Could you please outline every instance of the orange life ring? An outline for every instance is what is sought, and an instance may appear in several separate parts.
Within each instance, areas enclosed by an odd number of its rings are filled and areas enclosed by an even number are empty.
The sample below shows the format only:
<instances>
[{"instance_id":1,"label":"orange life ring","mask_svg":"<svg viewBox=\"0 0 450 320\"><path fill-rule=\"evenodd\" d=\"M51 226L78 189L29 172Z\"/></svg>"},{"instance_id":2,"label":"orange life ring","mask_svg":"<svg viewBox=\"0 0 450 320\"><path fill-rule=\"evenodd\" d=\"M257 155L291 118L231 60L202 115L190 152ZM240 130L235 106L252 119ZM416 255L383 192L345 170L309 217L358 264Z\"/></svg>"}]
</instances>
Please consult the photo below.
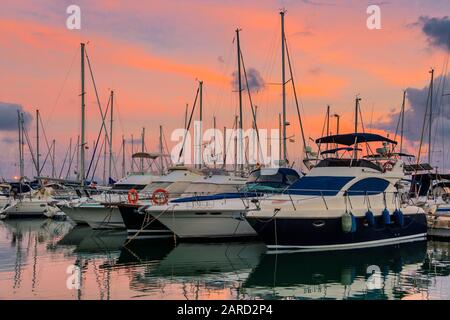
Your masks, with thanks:
<instances>
[{"instance_id":1,"label":"orange life ring","mask_svg":"<svg viewBox=\"0 0 450 320\"><path fill-rule=\"evenodd\" d=\"M169 194L165 189L159 188L154 191L152 195L152 200L154 204L159 205L164 205L168 203L169 198Z\"/></svg>"},{"instance_id":2,"label":"orange life ring","mask_svg":"<svg viewBox=\"0 0 450 320\"><path fill-rule=\"evenodd\" d=\"M131 204L136 204L138 202L139 198L137 190L133 188L128 191L128 202Z\"/></svg>"}]
</instances>

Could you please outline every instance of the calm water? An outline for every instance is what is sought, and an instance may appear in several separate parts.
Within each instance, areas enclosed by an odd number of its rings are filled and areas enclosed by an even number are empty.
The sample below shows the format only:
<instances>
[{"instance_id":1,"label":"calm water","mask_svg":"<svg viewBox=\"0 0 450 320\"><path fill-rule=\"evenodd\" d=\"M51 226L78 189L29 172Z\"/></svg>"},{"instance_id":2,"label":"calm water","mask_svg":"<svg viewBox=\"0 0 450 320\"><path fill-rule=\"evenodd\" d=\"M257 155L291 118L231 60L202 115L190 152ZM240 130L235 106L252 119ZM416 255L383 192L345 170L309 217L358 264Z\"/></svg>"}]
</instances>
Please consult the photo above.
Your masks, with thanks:
<instances>
[{"instance_id":1,"label":"calm water","mask_svg":"<svg viewBox=\"0 0 450 320\"><path fill-rule=\"evenodd\" d=\"M122 232L96 232L86 227L73 227L70 223L47 220L13 220L0 222L0 299L401 299L405 298L426 299L450 299L450 244L443 242L424 242L405 245L345 252L273 254L267 253L264 245L260 243L198 244L146 241L134 241L124 246L126 234ZM367 269L376 265L380 272L368 283Z\"/></svg>"}]
</instances>

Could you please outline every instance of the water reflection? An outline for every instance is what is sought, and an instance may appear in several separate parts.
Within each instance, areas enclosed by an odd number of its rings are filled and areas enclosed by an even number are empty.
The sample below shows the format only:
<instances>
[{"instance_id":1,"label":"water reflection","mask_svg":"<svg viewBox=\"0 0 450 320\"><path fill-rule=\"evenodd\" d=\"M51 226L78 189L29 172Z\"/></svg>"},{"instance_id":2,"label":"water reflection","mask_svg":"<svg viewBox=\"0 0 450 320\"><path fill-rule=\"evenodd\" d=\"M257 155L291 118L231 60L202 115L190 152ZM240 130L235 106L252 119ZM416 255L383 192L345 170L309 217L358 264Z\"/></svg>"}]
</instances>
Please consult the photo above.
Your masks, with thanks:
<instances>
[{"instance_id":1,"label":"water reflection","mask_svg":"<svg viewBox=\"0 0 450 320\"><path fill-rule=\"evenodd\" d=\"M172 240L137 240L127 243L127 232L111 231L94 231L88 227L74 227L69 222L41 220L13 220L0 222L0 299L217 299L443 299L450 299L450 244L442 242L420 242L387 247L337 252L270 254L262 243L176 243ZM80 269L80 288L73 290L67 288L67 266L77 265ZM368 270L375 267L380 271L376 279Z\"/></svg>"},{"instance_id":2,"label":"water reflection","mask_svg":"<svg viewBox=\"0 0 450 320\"><path fill-rule=\"evenodd\" d=\"M403 286L402 277L408 277L418 270L427 256L427 243L425 241L395 246L346 251L275 254L266 254L259 265L249 278L245 284L253 295L268 299L290 298L295 299L346 299L350 298L367 299L395 299L402 298ZM372 270L378 271L371 280L379 282L373 284L366 281L372 274Z\"/></svg>"}]
</instances>

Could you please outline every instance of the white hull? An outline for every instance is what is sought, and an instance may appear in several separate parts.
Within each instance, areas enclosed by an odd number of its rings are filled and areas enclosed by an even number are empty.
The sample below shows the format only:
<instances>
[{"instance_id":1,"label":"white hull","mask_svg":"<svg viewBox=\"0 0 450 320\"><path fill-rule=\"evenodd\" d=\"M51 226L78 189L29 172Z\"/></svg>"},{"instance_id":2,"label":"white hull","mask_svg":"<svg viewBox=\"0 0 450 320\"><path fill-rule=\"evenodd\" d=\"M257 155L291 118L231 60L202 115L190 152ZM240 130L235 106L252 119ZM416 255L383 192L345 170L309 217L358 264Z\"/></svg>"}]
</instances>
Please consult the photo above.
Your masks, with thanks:
<instances>
[{"instance_id":1,"label":"white hull","mask_svg":"<svg viewBox=\"0 0 450 320\"><path fill-rule=\"evenodd\" d=\"M125 227L120 212L117 208L107 208L100 204L94 204L84 204L72 207L68 206L60 206L61 210L71 219L78 224L88 224L91 228L96 229L124 229Z\"/></svg>"},{"instance_id":2,"label":"white hull","mask_svg":"<svg viewBox=\"0 0 450 320\"><path fill-rule=\"evenodd\" d=\"M2 214L10 218L27 217L40 217L44 216L48 212L50 207L46 200L25 199L21 201L16 200L11 202L9 206L3 207Z\"/></svg>"},{"instance_id":3,"label":"white hull","mask_svg":"<svg viewBox=\"0 0 450 320\"><path fill-rule=\"evenodd\" d=\"M86 212L85 216L87 224L93 229L125 229L125 225L121 216L119 209L115 207L108 208L100 205L94 207L84 208Z\"/></svg>"},{"instance_id":4,"label":"white hull","mask_svg":"<svg viewBox=\"0 0 450 320\"><path fill-rule=\"evenodd\" d=\"M244 210L239 208L223 207L219 209L209 208L183 208L177 207L167 210L165 213L161 214L165 209L158 210L157 207L153 207L147 210L149 213L177 235L180 239L199 238L206 238L210 239L217 238L231 238L254 237L257 235L255 231L241 215Z\"/></svg>"}]
</instances>

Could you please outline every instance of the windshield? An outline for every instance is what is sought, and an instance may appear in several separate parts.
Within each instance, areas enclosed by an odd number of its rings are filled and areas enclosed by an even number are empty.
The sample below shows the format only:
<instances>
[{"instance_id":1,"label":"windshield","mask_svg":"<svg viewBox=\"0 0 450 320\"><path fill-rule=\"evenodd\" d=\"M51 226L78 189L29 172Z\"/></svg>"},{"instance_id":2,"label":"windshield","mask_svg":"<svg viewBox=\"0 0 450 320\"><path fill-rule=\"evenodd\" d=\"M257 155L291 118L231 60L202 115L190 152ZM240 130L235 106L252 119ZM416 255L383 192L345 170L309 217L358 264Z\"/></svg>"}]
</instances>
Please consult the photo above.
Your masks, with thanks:
<instances>
[{"instance_id":1,"label":"windshield","mask_svg":"<svg viewBox=\"0 0 450 320\"><path fill-rule=\"evenodd\" d=\"M249 177L245 186L240 190L243 192L253 192L257 191L264 192L281 192L300 178L300 176L294 170L282 169L268 170L257 170L251 173Z\"/></svg>"}]
</instances>

